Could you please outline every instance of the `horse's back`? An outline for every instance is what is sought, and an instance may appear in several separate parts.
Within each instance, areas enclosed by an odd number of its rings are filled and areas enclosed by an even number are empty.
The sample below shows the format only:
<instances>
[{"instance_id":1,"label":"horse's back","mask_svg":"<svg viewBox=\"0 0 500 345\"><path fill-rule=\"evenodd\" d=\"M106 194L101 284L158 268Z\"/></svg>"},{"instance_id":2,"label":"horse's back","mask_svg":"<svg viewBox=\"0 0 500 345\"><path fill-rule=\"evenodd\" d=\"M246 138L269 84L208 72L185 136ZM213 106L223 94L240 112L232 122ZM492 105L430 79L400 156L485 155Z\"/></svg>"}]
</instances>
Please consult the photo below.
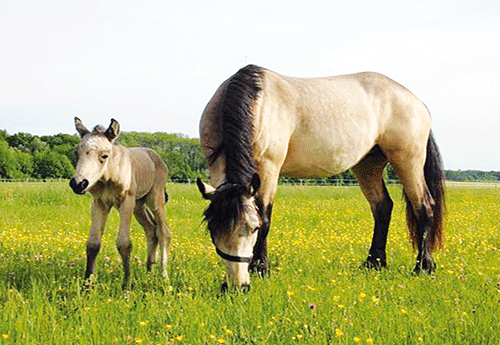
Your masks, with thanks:
<instances>
[{"instance_id":1,"label":"horse's back","mask_svg":"<svg viewBox=\"0 0 500 345\"><path fill-rule=\"evenodd\" d=\"M421 138L428 135L430 126L428 113L424 104L408 90L389 78L377 73L367 72L340 76L319 78L291 78L265 70L262 95L256 106L257 112L261 118L259 126L261 147L255 150L263 156L269 156L269 148L278 145L276 152L286 150L286 156L281 158L283 162L281 169L283 174L294 176L326 176L347 170L358 162L377 144L392 151L402 145L410 145L415 141L427 142ZM265 137L278 143L271 145L266 141Z\"/></svg>"}]
</instances>

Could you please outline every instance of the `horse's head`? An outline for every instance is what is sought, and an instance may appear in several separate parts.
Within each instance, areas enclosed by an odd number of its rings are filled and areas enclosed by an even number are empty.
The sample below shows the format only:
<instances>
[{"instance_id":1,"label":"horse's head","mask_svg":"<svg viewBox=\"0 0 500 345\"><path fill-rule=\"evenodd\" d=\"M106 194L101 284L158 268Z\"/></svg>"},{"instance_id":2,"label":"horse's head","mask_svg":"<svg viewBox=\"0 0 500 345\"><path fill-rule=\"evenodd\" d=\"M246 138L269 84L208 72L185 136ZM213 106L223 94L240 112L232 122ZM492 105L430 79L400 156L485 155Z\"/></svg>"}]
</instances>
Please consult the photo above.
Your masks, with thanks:
<instances>
[{"instance_id":1,"label":"horse's head","mask_svg":"<svg viewBox=\"0 0 500 345\"><path fill-rule=\"evenodd\" d=\"M107 129L97 125L91 132L85 127L79 118L75 117L75 126L81 138L81 142L77 149L77 157L76 172L70 182L70 186L76 194L83 194L91 188L106 173L108 161L111 154L114 142L119 134L119 125L117 121L113 119Z\"/></svg>"},{"instance_id":2,"label":"horse's head","mask_svg":"<svg viewBox=\"0 0 500 345\"><path fill-rule=\"evenodd\" d=\"M260 177L255 173L249 185L226 183L222 184L216 189L204 183L199 178L196 183L203 197L211 202L203 214L218 254L227 261L228 277L235 287L239 287L250 283L248 267L252 258L254 245L256 244L258 233L263 223L263 215L262 208L256 194L260 186Z\"/></svg>"}]
</instances>

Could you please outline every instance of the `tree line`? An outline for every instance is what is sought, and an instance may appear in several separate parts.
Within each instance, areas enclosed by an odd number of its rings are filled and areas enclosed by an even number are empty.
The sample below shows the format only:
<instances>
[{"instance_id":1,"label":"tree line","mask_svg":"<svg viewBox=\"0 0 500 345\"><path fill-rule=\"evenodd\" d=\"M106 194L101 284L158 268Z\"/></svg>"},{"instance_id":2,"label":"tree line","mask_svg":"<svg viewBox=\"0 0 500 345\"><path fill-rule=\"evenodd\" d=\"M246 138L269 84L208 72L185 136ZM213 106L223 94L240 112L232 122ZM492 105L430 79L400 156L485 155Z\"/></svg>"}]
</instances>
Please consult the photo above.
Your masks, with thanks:
<instances>
[{"instance_id":1,"label":"tree line","mask_svg":"<svg viewBox=\"0 0 500 345\"><path fill-rule=\"evenodd\" d=\"M79 135L59 134L48 136L38 136L27 133L17 133L11 136L4 130L0 130L0 179L54 179L61 178L66 179L71 178L75 171L76 161L76 149L80 141ZM155 150L163 159L169 168L169 175L171 179L176 180L194 179L198 177L206 178L208 173L206 163L200 146L199 139L191 139L184 135L180 134L121 132L117 142L126 147L149 147Z\"/></svg>"},{"instance_id":2,"label":"tree line","mask_svg":"<svg viewBox=\"0 0 500 345\"><path fill-rule=\"evenodd\" d=\"M76 159L76 148L80 141L79 135L59 134L48 136L38 136L20 132L12 135L8 134L6 130L0 130L0 179L46 179L71 178L75 171ZM182 134L126 132L121 132L117 142L126 147L149 147L153 149L161 156L168 166L170 179L178 181L192 180L198 177L208 178L207 164L204 158L199 139L195 138L190 138ZM446 179L454 181L500 181L500 172L492 171L487 172L475 170L445 170ZM318 183L331 183L350 184L355 182L355 178L351 170L341 174L317 180ZM385 180L397 180L396 174L389 165L384 174ZM294 181L298 179L290 179L282 178L282 181Z\"/></svg>"}]
</instances>

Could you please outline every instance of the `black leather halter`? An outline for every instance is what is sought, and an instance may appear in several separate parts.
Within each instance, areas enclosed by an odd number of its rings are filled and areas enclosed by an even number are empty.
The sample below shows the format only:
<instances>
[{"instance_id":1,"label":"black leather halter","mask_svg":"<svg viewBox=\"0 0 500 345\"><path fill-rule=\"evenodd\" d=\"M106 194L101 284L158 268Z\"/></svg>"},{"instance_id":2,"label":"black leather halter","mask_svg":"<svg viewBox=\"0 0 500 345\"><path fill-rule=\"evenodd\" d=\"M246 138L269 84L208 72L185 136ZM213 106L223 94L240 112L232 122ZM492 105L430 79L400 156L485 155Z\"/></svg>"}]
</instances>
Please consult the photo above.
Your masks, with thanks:
<instances>
[{"instance_id":1,"label":"black leather halter","mask_svg":"<svg viewBox=\"0 0 500 345\"><path fill-rule=\"evenodd\" d=\"M252 257L242 257L230 255L223 252L218 248L216 246L216 251L218 255L222 257L224 259L231 262L244 263L251 263L252 259Z\"/></svg>"}]
</instances>

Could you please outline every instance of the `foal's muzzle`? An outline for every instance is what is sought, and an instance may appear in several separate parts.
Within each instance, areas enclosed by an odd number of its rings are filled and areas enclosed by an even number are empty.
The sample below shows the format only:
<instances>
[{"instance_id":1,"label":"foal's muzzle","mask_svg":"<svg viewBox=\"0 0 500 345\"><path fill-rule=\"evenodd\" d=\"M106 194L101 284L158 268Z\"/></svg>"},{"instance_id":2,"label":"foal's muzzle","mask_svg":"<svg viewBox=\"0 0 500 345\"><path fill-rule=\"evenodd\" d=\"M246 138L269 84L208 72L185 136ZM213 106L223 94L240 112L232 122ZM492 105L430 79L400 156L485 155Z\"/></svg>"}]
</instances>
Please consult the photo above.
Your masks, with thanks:
<instances>
[{"instance_id":1,"label":"foal's muzzle","mask_svg":"<svg viewBox=\"0 0 500 345\"><path fill-rule=\"evenodd\" d=\"M75 178L72 178L69 184L72 189L74 193L82 195L83 194L85 194L85 189L88 187L89 183L87 179L85 179L79 183L76 182Z\"/></svg>"}]
</instances>

